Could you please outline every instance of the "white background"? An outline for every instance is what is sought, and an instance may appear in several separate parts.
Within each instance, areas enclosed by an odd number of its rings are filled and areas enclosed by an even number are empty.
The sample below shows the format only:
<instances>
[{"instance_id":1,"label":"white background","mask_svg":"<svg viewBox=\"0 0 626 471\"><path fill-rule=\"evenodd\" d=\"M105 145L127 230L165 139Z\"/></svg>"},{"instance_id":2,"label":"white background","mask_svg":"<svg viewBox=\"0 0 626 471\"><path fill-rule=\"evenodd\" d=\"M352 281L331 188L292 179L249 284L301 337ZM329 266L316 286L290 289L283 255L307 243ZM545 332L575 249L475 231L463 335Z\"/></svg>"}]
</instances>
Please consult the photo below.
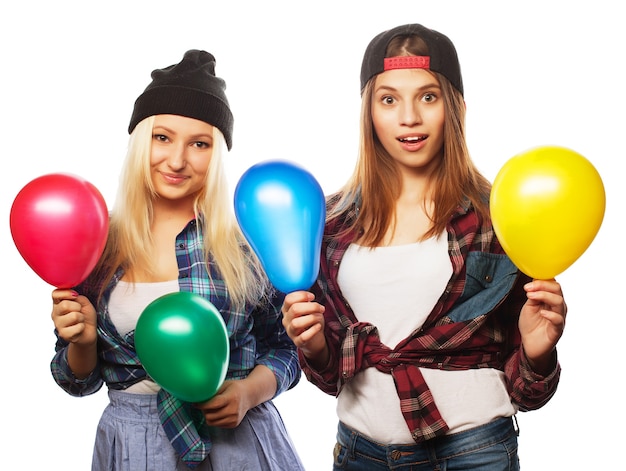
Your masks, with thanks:
<instances>
[{"instance_id":1,"label":"white background","mask_svg":"<svg viewBox=\"0 0 626 471\"><path fill-rule=\"evenodd\" d=\"M626 186L623 181L625 86L623 59L626 40L620 2L534 1L332 1L298 2L258 1L96 1L8 1L0 18L0 154L5 182L0 186L2 289L1 389L3 436L0 446L0 468L9 470L12 462L21 469L88 470L97 420L107 400L105 390L86 398L72 398L55 385L49 371L54 341L49 287L30 270L14 247L9 228L10 207L16 194L30 180L50 172L73 172L93 182L112 206L127 139L126 131L134 100L149 82L151 70L178 62L186 49L203 48L217 55L217 73L228 81L227 91L236 120L233 150L227 158L233 188L242 172L258 161L279 158L301 163L315 175L327 193L338 188L348 176L355 161L359 107L359 66L365 46L376 33L400 24L418 22L447 34L458 48L466 91L469 148L478 166L492 180L509 157L539 145L567 146L587 157L599 171L606 187L607 201L605 220L592 246L560 277L569 307L568 326L558 349L564 372L557 395L541 410L519 415L521 457L523 470L623 469L623 394L619 394L622 374L624 314L622 273L626 260L620 242ZM336 423L333 399L303 381L276 401L308 470L330 470Z\"/></svg>"}]
</instances>

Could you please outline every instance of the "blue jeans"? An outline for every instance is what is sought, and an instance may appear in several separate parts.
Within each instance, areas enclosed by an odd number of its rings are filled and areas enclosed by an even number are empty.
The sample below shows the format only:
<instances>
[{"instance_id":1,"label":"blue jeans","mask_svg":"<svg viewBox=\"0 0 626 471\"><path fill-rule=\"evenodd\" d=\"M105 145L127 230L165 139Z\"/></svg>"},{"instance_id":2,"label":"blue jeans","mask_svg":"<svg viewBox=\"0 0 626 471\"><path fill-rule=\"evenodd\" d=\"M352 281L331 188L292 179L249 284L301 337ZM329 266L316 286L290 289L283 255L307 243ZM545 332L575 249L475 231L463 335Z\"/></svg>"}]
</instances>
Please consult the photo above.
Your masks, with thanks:
<instances>
[{"instance_id":1,"label":"blue jeans","mask_svg":"<svg viewBox=\"0 0 626 471\"><path fill-rule=\"evenodd\" d=\"M465 431L432 439L415 445L386 445L375 442L340 422L338 427L337 440L334 452L334 470L365 470L440 471L519 471L517 432L511 417L495 419L488 424Z\"/></svg>"}]
</instances>

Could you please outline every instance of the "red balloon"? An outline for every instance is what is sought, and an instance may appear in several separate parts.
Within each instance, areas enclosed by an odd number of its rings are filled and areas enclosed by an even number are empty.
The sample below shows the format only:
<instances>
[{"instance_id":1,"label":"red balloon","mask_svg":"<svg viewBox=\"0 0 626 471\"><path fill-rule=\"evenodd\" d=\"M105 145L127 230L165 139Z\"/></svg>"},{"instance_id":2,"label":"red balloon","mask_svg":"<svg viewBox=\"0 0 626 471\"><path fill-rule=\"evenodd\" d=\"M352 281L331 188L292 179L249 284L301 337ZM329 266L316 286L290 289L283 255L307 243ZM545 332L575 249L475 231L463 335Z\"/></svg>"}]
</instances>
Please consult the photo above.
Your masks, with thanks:
<instances>
[{"instance_id":1,"label":"red balloon","mask_svg":"<svg viewBox=\"0 0 626 471\"><path fill-rule=\"evenodd\" d=\"M29 266L46 282L58 288L70 288L85 280L95 266L102 254L107 238L109 221L107 206L100 192L92 184L80 177L68 174L59 173L41 176L28 183L17 195L11 208L10 217L10 228L14 242L19 252Z\"/></svg>"}]
</instances>

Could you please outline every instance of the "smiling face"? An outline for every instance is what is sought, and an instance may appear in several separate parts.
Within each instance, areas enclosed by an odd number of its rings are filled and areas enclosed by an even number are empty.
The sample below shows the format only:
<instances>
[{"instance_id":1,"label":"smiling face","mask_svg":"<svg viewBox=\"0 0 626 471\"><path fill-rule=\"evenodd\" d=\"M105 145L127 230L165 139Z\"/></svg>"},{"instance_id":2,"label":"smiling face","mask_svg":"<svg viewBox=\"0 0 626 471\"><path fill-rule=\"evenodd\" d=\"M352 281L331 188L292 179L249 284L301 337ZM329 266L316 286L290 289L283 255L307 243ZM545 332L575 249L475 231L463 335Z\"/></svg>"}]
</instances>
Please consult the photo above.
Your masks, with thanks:
<instances>
[{"instance_id":1,"label":"smiling face","mask_svg":"<svg viewBox=\"0 0 626 471\"><path fill-rule=\"evenodd\" d=\"M206 183L207 170L213 153L213 127L206 122L191 118L175 115L156 115L154 121L150 159L151 176L154 189L161 203L180 205L186 209L192 208L195 197L202 189Z\"/></svg>"},{"instance_id":2,"label":"smiling face","mask_svg":"<svg viewBox=\"0 0 626 471\"><path fill-rule=\"evenodd\" d=\"M413 173L429 173L437 164L443 153L444 131L444 102L438 80L431 72L421 69L397 69L383 72L375 78L372 100L371 111L373 124L377 137L401 170Z\"/></svg>"}]
</instances>

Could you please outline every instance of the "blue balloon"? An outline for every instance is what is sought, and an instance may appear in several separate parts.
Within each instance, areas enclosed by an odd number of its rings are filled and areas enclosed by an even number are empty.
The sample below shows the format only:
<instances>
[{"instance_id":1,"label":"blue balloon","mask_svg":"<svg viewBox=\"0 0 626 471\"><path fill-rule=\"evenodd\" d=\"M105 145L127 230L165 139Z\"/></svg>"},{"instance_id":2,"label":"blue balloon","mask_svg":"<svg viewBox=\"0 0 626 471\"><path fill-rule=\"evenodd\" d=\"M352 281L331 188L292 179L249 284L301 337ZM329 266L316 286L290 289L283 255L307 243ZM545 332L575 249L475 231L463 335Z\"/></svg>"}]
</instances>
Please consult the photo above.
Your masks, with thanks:
<instances>
[{"instance_id":1,"label":"blue balloon","mask_svg":"<svg viewBox=\"0 0 626 471\"><path fill-rule=\"evenodd\" d=\"M282 293L309 289L316 280L319 270L321 244L326 216L325 199L321 186L309 172L298 166L285 161L268 161L251 166L241 177L235 189L234 198L236 218L244 235L261 262L271 283Z\"/></svg>"}]
</instances>

